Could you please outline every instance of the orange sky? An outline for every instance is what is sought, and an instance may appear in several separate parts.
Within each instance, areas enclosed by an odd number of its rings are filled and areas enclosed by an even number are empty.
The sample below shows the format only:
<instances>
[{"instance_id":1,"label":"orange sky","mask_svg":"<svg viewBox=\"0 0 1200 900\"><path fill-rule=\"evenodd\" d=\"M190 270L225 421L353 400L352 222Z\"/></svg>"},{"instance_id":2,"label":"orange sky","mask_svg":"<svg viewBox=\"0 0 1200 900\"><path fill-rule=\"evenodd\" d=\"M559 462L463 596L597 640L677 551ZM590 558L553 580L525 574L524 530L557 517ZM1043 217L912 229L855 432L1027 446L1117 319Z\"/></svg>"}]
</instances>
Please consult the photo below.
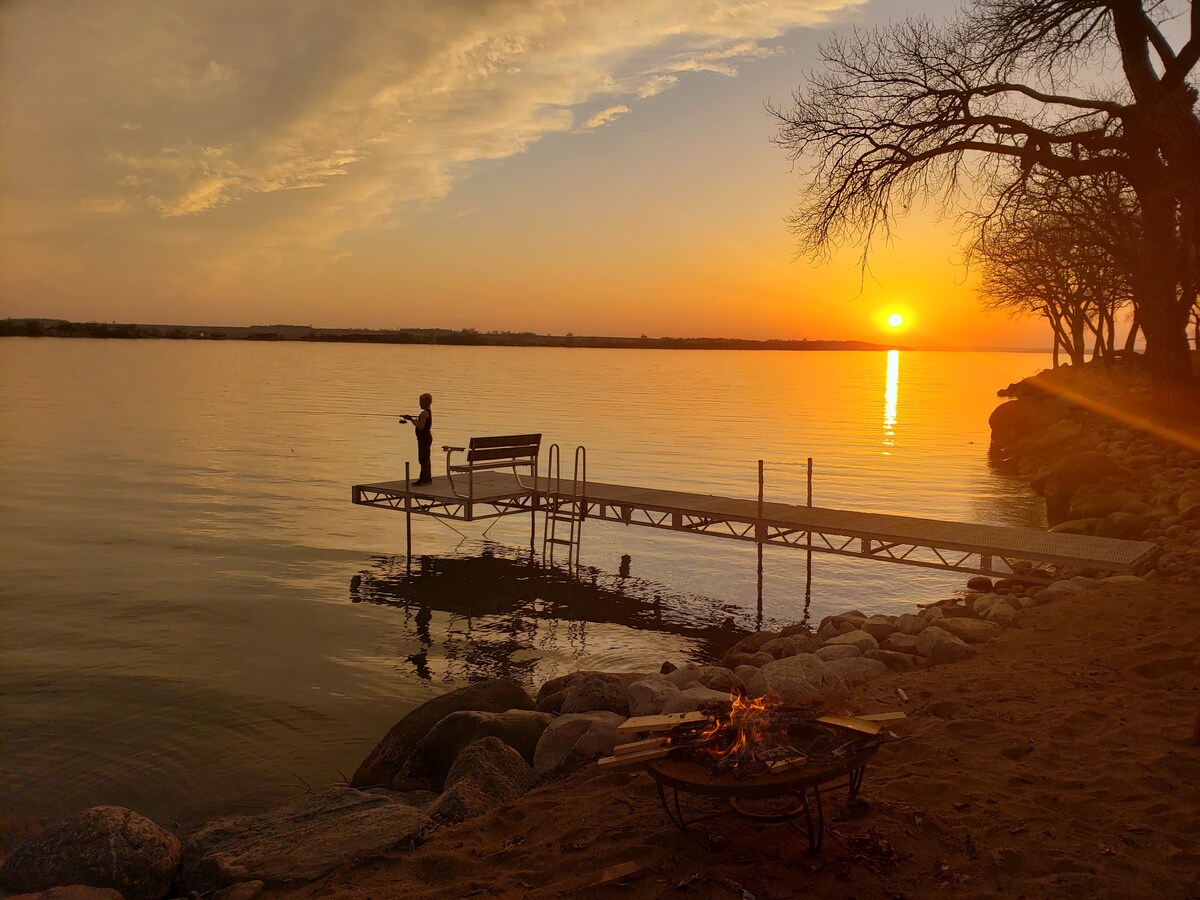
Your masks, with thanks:
<instances>
[{"instance_id":1,"label":"orange sky","mask_svg":"<svg viewBox=\"0 0 1200 900\"><path fill-rule=\"evenodd\" d=\"M13 0L0 7L3 227L0 315L193 324L301 323L332 327L445 327L597 334L898 340L917 346L1046 347L1042 325L982 314L950 228L928 213L903 221L892 246L879 248L864 281L853 248L820 265L795 260L785 221L802 181L770 139L775 129L762 104L787 100L833 29L921 13L940 18L952 8L948 0L796 0L759 4L694 0L462 2L415 0L371 6L323 0L163 4L155 0ZM895 332L882 323L895 310L906 320Z\"/></svg>"}]
</instances>

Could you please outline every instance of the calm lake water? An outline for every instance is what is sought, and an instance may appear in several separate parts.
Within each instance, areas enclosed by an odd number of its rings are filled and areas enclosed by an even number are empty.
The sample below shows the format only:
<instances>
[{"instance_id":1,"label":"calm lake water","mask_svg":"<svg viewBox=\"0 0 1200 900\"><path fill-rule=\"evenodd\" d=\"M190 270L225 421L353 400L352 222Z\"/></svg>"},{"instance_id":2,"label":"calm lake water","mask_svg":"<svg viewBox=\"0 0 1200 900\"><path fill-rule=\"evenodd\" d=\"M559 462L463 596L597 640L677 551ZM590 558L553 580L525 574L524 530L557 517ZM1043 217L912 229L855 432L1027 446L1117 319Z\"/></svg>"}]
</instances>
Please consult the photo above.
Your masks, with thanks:
<instances>
[{"instance_id":1,"label":"calm lake water","mask_svg":"<svg viewBox=\"0 0 1200 900\"><path fill-rule=\"evenodd\" d=\"M404 564L404 515L350 505L351 484L403 477L403 460L416 458L412 429L394 421L424 390L434 393L435 447L481 434L539 431L570 454L584 444L591 479L754 498L758 459L765 460L767 500L804 502L806 458L813 457L816 505L1003 524L1044 525L1042 507L1021 482L989 469L987 421L999 388L1050 365L1049 354L906 352L693 352L8 338L0 342L0 546L3 637L0 641L0 815L58 816L101 802L128 805L164 824L192 825L222 811L254 810L349 775L378 738L410 707L471 679L503 673L535 683L574 668L639 669L706 655L727 619L753 628L757 595L754 545L589 521L583 535L584 578L573 582L530 565L528 517L481 525L414 520L412 573ZM803 552L766 548L763 610L769 623L811 619L849 607L894 613L961 588L963 579L909 567L815 555L808 605Z\"/></svg>"}]
</instances>

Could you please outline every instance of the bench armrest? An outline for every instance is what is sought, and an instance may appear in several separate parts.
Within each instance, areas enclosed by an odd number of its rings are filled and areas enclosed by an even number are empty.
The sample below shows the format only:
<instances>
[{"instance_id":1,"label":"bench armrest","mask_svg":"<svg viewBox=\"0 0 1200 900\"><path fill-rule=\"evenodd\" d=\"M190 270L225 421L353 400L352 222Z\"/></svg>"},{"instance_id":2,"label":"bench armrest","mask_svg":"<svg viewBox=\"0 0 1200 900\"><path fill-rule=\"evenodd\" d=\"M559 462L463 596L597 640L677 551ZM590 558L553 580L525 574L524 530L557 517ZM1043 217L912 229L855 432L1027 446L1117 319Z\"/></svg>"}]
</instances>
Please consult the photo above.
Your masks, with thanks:
<instances>
[{"instance_id":1,"label":"bench armrest","mask_svg":"<svg viewBox=\"0 0 1200 900\"><path fill-rule=\"evenodd\" d=\"M467 449L464 447L444 445L441 448L443 452L454 452L452 451L462 452Z\"/></svg>"}]
</instances>

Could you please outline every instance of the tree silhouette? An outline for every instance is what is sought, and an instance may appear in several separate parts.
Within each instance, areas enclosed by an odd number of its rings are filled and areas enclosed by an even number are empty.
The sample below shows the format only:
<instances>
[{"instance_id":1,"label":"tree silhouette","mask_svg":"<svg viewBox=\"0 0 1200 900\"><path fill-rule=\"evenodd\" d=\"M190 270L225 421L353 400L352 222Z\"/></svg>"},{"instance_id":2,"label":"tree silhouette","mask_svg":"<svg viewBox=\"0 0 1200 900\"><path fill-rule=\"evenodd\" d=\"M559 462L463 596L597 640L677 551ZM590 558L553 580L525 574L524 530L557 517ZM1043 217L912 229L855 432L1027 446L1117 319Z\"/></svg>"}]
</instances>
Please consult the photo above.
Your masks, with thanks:
<instances>
[{"instance_id":1,"label":"tree silhouette","mask_svg":"<svg viewBox=\"0 0 1200 900\"><path fill-rule=\"evenodd\" d=\"M794 93L792 108L771 107L780 127L775 140L793 160L816 159L791 222L801 252L820 254L847 241L862 243L864 266L870 246L914 203L934 200L948 207L962 201L993 213L1037 175L1051 174L1069 180L1104 174L1120 175L1135 193L1143 218L1138 255L1143 262L1132 275L1149 360L1161 385L1178 385L1190 378L1186 329L1194 302L1200 256L1200 133L1195 87L1188 82L1200 56L1200 8L1180 0L977 0L944 27L919 19L836 38L822 50L825 67ZM1185 13L1186 40L1178 50L1170 41L1168 23ZM1110 72L1110 83L1088 86L1086 71Z\"/></svg>"},{"instance_id":2,"label":"tree silhouette","mask_svg":"<svg viewBox=\"0 0 1200 900\"><path fill-rule=\"evenodd\" d=\"M1054 178L1031 179L1021 193L1013 197L992 216L982 218L970 255L981 264L984 306L1020 314L1040 314L1047 319L1055 338L1054 353L1056 366L1061 348L1075 365L1084 363L1087 339L1093 339L1097 354L1112 359L1115 350L1117 313L1133 301L1133 257L1140 238L1140 215L1130 189L1115 175L1104 175L1070 181ZM1124 349L1131 350L1138 328L1135 314Z\"/></svg>"}]
</instances>

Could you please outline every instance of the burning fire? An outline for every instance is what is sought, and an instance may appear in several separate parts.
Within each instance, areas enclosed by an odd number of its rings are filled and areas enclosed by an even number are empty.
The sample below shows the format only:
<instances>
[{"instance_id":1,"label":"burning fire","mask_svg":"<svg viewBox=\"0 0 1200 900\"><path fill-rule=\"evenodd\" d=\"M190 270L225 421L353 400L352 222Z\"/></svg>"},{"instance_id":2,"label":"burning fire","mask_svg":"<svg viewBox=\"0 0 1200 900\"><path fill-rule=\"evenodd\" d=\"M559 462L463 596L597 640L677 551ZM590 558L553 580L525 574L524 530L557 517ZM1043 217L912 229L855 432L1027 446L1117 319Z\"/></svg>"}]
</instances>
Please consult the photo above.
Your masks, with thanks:
<instances>
[{"instance_id":1,"label":"burning fire","mask_svg":"<svg viewBox=\"0 0 1200 900\"><path fill-rule=\"evenodd\" d=\"M698 737L700 744L697 753L715 762L725 760L734 765L758 760L757 753L769 749L773 743L773 731L778 728L773 716L777 702L769 701L767 697L746 698L734 693L731 697L731 708L727 718L717 717Z\"/></svg>"}]
</instances>

